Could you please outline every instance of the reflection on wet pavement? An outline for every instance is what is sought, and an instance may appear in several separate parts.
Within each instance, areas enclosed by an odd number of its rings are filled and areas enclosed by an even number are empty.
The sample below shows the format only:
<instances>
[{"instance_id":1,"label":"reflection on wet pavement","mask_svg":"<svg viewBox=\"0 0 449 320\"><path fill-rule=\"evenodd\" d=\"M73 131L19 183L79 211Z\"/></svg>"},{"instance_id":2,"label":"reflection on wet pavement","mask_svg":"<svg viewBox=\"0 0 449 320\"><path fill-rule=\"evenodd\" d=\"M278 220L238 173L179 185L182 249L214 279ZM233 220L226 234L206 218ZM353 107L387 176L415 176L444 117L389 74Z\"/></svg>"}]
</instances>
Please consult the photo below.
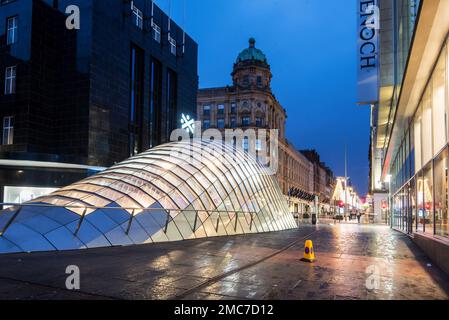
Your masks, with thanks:
<instances>
[{"instance_id":1,"label":"reflection on wet pavement","mask_svg":"<svg viewBox=\"0 0 449 320\"><path fill-rule=\"evenodd\" d=\"M340 224L333 226L323 225L318 227L304 226L297 230L274 233L212 238L172 243L166 243L128 247L107 248L84 251L10 255L0 256L0 299L95 299L99 298L124 299L168 299L172 298L193 299L345 299L449 299L449 278L436 267L431 265L427 257L404 235L381 226L351 225ZM303 241L280 253L279 250L313 232L310 238L313 242L318 261L312 264L302 263ZM76 292L65 290L66 265L78 265L81 272L81 290ZM275 256L258 263L257 262L277 252Z\"/></svg>"}]
</instances>

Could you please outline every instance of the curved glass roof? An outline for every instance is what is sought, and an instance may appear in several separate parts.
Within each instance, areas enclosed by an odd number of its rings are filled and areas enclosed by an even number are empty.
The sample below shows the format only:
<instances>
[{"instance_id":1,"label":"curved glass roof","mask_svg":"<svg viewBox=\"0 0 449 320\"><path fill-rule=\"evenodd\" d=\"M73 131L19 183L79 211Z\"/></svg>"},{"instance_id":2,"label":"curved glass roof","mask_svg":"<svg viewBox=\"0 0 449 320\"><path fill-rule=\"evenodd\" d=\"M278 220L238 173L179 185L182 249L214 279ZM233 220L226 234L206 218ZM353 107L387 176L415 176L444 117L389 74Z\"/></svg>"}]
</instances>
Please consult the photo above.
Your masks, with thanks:
<instances>
[{"instance_id":1,"label":"curved glass roof","mask_svg":"<svg viewBox=\"0 0 449 320\"><path fill-rule=\"evenodd\" d=\"M226 144L195 140L170 143L155 148L124 161L100 173L63 188L49 195L30 202L25 206L5 210L0 216L0 230L6 230L0 238L0 252L61 250L147 243L249 233L276 231L297 227L288 209L286 201L274 176L249 155Z\"/></svg>"}]
</instances>

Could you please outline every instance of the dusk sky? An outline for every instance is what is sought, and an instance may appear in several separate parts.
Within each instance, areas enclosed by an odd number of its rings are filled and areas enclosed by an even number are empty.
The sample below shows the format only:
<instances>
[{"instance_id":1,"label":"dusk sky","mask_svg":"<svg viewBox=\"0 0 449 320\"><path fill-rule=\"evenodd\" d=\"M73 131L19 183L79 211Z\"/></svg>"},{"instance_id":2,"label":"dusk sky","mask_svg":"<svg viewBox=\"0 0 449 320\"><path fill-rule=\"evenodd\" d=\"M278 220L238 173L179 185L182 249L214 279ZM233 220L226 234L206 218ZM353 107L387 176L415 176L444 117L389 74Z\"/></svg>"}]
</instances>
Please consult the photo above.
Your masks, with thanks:
<instances>
[{"instance_id":1,"label":"dusk sky","mask_svg":"<svg viewBox=\"0 0 449 320\"><path fill-rule=\"evenodd\" d=\"M185 0L185 15L184 11L184 0L172 0L171 11L173 19L187 30L190 35L199 45L199 72L200 88L223 86L231 83L230 73L238 53L248 46L248 39L253 36L256 40L256 46L266 54L274 76L272 83L273 92L287 112L287 138L299 149L316 149L338 177L344 175L344 147L347 143L349 158L349 175L358 192L362 195L366 194L368 186L369 106L356 106L356 0L337 1L324 0ZM156 2L164 11L169 12L169 0L157 0Z\"/></svg>"}]
</instances>

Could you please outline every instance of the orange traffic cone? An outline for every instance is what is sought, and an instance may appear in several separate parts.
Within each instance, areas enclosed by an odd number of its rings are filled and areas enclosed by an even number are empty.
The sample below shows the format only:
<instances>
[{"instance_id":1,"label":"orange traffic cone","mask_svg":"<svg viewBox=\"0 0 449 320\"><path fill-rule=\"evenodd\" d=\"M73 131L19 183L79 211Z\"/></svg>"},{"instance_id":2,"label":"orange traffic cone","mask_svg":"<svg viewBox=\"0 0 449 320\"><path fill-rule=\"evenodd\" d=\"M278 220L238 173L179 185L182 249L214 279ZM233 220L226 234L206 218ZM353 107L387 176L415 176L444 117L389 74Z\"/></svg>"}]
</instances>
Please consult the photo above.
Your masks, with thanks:
<instances>
[{"instance_id":1,"label":"orange traffic cone","mask_svg":"<svg viewBox=\"0 0 449 320\"><path fill-rule=\"evenodd\" d=\"M313 247L313 243L311 240L307 240L305 244L304 255L302 261L309 262L311 263L315 261L315 253Z\"/></svg>"}]
</instances>

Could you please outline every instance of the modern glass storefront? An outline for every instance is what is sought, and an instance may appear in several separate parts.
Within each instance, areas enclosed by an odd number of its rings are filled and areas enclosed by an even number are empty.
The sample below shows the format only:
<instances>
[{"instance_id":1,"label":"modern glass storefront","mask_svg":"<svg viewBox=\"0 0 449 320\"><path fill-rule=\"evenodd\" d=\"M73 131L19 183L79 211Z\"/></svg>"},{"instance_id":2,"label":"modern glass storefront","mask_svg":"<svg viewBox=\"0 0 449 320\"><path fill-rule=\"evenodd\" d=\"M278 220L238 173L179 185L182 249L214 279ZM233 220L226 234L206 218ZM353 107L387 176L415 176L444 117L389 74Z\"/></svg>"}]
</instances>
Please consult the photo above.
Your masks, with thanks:
<instances>
[{"instance_id":1,"label":"modern glass storefront","mask_svg":"<svg viewBox=\"0 0 449 320\"><path fill-rule=\"evenodd\" d=\"M418 105L406 128L400 147L396 153L392 167L392 184L391 188L393 192L392 203L392 226L408 233L419 232L430 235L434 235L449 238L448 211L448 159L449 99L448 64L449 66L448 39L445 43L437 60Z\"/></svg>"}]
</instances>

